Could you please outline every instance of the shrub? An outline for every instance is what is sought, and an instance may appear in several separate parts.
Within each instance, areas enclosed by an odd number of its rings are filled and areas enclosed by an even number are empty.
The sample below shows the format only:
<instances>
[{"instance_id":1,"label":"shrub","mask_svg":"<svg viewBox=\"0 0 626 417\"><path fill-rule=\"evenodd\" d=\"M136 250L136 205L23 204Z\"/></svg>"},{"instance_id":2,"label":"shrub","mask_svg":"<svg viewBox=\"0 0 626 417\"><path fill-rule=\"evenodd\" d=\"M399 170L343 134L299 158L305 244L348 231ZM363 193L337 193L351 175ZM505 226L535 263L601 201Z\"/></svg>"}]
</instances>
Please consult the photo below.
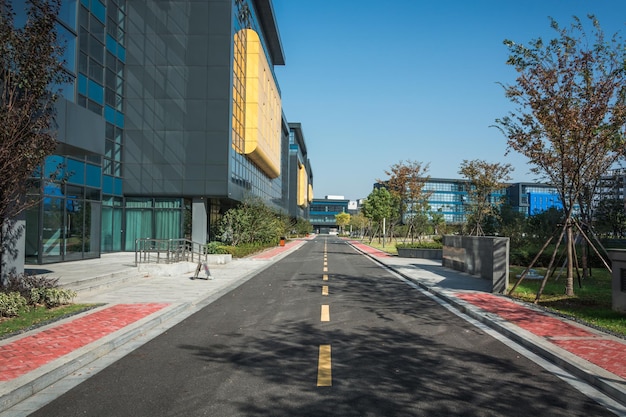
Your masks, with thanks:
<instances>
[{"instance_id":1,"label":"shrub","mask_svg":"<svg viewBox=\"0 0 626 417\"><path fill-rule=\"evenodd\" d=\"M226 246L222 243L221 242L213 241L214 242L209 242L206 246L207 253L210 254L226 254L230 253Z\"/></svg>"},{"instance_id":2,"label":"shrub","mask_svg":"<svg viewBox=\"0 0 626 417\"><path fill-rule=\"evenodd\" d=\"M33 304L44 304L47 308L51 308L66 304L70 304L73 299L76 295L76 292L72 290L59 288L31 288L30 301Z\"/></svg>"},{"instance_id":3,"label":"shrub","mask_svg":"<svg viewBox=\"0 0 626 417\"><path fill-rule=\"evenodd\" d=\"M18 315L20 310L24 308L27 304L27 300L21 296L19 292L11 292L9 293L0 293L0 317L13 317Z\"/></svg>"},{"instance_id":4,"label":"shrub","mask_svg":"<svg viewBox=\"0 0 626 417\"><path fill-rule=\"evenodd\" d=\"M442 242L435 242L437 241L432 242L424 242L402 243L395 244L397 249L442 249Z\"/></svg>"}]
</instances>

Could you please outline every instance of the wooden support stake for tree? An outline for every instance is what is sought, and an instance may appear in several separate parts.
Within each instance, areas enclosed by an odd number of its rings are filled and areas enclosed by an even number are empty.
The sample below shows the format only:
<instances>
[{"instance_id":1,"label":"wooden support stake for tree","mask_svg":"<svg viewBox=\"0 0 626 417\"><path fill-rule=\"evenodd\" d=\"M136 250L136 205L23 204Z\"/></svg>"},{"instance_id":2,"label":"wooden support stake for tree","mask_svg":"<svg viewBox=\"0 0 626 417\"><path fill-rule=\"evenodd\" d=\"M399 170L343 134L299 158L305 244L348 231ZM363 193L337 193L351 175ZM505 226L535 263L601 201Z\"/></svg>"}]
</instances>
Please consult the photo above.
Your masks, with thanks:
<instances>
[{"instance_id":1,"label":"wooden support stake for tree","mask_svg":"<svg viewBox=\"0 0 626 417\"><path fill-rule=\"evenodd\" d=\"M534 265L540 256L544 251L550 243L554 237L554 235L552 235L544 244L543 246L533 259L528 267L524 270L520 276L520 278L513 286L507 295L511 295L513 292L522 281L525 277L529 271Z\"/></svg>"},{"instance_id":2,"label":"wooden support stake for tree","mask_svg":"<svg viewBox=\"0 0 626 417\"><path fill-rule=\"evenodd\" d=\"M612 268L608 265L603 256L601 256L594 244L593 244L584 232L578 223L578 222L575 221L574 223L577 227L583 236L593 249L595 253L602 261L604 265L611 274L612 274ZM601 245L603 249L605 248Z\"/></svg>"},{"instance_id":3,"label":"wooden support stake for tree","mask_svg":"<svg viewBox=\"0 0 626 417\"><path fill-rule=\"evenodd\" d=\"M563 227L550 261L549 265L540 287L537 293L536 297L534 301L535 305L537 303L545 287L545 285L550 274L551 269L553 264L561 242L563 239L567 226L567 222Z\"/></svg>"}]
</instances>

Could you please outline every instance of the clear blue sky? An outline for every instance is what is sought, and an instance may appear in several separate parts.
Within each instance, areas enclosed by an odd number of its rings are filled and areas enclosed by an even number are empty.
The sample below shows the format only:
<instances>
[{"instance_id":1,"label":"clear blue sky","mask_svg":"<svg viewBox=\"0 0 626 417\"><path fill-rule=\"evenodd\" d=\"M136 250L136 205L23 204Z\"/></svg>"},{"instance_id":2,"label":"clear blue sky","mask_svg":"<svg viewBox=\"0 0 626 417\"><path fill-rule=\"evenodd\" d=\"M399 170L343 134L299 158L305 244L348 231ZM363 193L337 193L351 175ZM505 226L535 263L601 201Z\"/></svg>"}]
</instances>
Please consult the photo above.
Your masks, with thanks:
<instances>
[{"instance_id":1,"label":"clear blue sky","mask_svg":"<svg viewBox=\"0 0 626 417\"><path fill-rule=\"evenodd\" d=\"M496 118L505 116L512 107L498 82L512 83L516 77L513 68L505 64L509 53L502 40L507 39L524 44L538 37L551 40L556 34L550 27L549 17L555 18L561 26L570 25L573 15L586 19L587 13L595 14L607 36L618 32L626 39L626 0L401 0L391 1L369 0L273 0L287 65L275 68L282 93L283 109L289 122L301 122L313 170L315 198L322 198L327 195L342 195L350 199L364 198L369 194L376 179L386 179L385 170L400 161L411 160L430 164L430 177L459 178L458 167L465 158L513 164L513 181L533 181L525 158L513 152L506 156L506 138L493 125Z\"/></svg>"}]
</instances>

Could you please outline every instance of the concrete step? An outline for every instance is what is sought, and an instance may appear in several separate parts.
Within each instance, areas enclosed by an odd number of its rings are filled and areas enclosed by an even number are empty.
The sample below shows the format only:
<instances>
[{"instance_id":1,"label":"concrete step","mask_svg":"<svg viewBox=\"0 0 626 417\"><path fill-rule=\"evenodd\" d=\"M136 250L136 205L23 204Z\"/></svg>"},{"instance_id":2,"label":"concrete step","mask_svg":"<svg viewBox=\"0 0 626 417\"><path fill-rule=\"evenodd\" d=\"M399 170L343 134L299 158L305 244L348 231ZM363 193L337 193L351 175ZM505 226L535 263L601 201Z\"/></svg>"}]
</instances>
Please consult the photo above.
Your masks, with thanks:
<instances>
[{"instance_id":1,"label":"concrete step","mask_svg":"<svg viewBox=\"0 0 626 417\"><path fill-rule=\"evenodd\" d=\"M96 292L129 283L131 281L138 280L146 276L146 272L139 271L137 268L133 268L126 271L122 271L91 277L87 277L63 284L60 285L61 288L69 289L81 294Z\"/></svg>"}]
</instances>

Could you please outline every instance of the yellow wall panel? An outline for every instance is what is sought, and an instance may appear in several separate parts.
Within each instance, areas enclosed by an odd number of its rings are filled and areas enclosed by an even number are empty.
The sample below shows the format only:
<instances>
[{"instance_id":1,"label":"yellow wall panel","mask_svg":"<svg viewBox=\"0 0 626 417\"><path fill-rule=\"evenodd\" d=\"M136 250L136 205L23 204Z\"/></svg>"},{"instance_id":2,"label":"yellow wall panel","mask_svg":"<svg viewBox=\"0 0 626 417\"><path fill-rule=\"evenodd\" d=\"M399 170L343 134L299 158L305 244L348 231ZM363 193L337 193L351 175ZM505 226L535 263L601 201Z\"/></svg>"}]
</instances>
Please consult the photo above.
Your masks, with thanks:
<instances>
[{"instance_id":1,"label":"yellow wall panel","mask_svg":"<svg viewBox=\"0 0 626 417\"><path fill-rule=\"evenodd\" d=\"M258 34L251 29L244 29L235 37L235 41L245 42L245 98L244 102L245 124L244 144L242 152L258 166L269 178L277 178L280 174L280 166L281 150L280 146L281 134L281 99L265 54L262 47Z\"/></svg>"},{"instance_id":2,"label":"yellow wall panel","mask_svg":"<svg viewBox=\"0 0 626 417\"><path fill-rule=\"evenodd\" d=\"M308 204L307 191L308 193L308 176L304 165L300 164L298 168L298 181L297 198L297 202L298 206L302 207L306 207Z\"/></svg>"}]
</instances>

